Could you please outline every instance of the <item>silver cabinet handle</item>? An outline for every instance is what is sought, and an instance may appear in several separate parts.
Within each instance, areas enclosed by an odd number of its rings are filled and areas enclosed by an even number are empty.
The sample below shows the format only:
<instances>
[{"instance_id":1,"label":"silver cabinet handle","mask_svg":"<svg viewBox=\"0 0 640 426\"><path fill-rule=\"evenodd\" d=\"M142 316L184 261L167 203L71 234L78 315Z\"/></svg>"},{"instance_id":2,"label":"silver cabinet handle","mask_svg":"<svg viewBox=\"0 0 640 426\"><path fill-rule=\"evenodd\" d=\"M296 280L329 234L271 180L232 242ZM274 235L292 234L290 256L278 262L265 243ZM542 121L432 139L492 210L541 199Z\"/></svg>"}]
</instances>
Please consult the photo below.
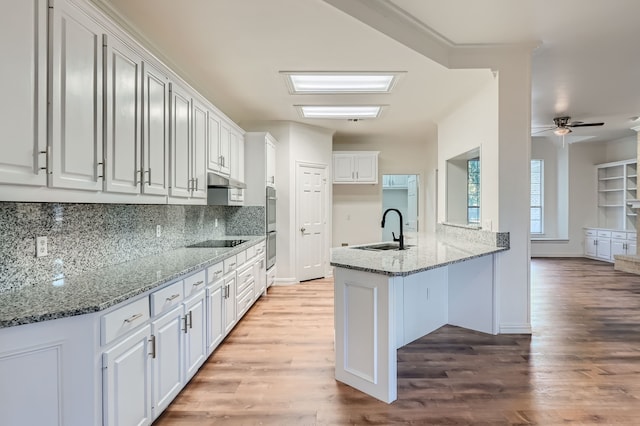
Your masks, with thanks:
<instances>
[{"instance_id":1,"label":"silver cabinet handle","mask_svg":"<svg viewBox=\"0 0 640 426\"><path fill-rule=\"evenodd\" d=\"M189 319L188 324L190 329L193 328L192 317L192 311L189 311L188 315Z\"/></svg>"},{"instance_id":2,"label":"silver cabinet handle","mask_svg":"<svg viewBox=\"0 0 640 426\"><path fill-rule=\"evenodd\" d=\"M105 168L104 166L104 162L100 162L96 164L99 166L101 166L101 175L96 176L99 178L103 178L104 180L104 172Z\"/></svg>"},{"instance_id":3,"label":"silver cabinet handle","mask_svg":"<svg viewBox=\"0 0 640 426\"><path fill-rule=\"evenodd\" d=\"M131 323L136 320L142 317L144 315L141 313L137 313L128 318L124 319L124 322L129 323Z\"/></svg>"},{"instance_id":4,"label":"silver cabinet handle","mask_svg":"<svg viewBox=\"0 0 640 426\"><path fill-rule=\"evenodd\" d=\"M151 171L150 167L147 171L148 181L147 179L147 183L150 187L151 183Z\"/></svg>"},{"instance_id":5,"label":"silver cabinet handle","mask_svg":"<svg viewBox=\"0 0 640 426\"><path fill-rule=\"evenodd\" d=\"M170 301L174 300L180 296L179 294L175 294L171 295L172 296L166 298L166 301Z\"/></svg>"},{"instance_id":6,"label":"silver cabinet handle","mask_svg":"<svg viewBox=\"0 0 640 426\"><path fill-rule=\"evenodd\" d=\"M204 281L200 280L200 281L194 283L193 286L194 287L200 286L200 285L204 284Z\"/></svg>"},{"instance_id":7,"label":"silver cabinet handle","mask_svg":"<svg viewBox=\"0 0 640 426\"><path fill-rule=\"evenodd\" d=\"M300 230L303 234L306 230L306 228L302 227L301 226Z\"/></svg>"},{"instance_id":8,"label":"silver cabinet handle","mask_svg":"<svg viewBox=\"0 0 640 426\"><path fill-rule=\"evenodd\" d=\"M41 155L45 155L44 166L45 167L41 166L40 165L38 160L37 169L40 170L47 170L48 156L48 151L46 150L42 151L39 151L38 154Z\"/></svg>"},{"instance_id":9,"label":"silver cabinet handle","mask_svg":"<svg viewBox=\"0 0 640 426\"><path fill-rule=\"evenodd\" d=\"M151 335L149 341L151 345L151 356L154 360L156 357L156 339L155 335Z\"/></svg>"},{"instance_id":10,"label":"silver cabinet handle","mask_svg":"<svg viewBox=\"0 0 640 426\"><path fill-rule=\"evenodd\" d=\"M183 330L186 335L188 333L187 316L186 314L182 319L184 323L184 328Z\"/></svg>"}]
</instances>

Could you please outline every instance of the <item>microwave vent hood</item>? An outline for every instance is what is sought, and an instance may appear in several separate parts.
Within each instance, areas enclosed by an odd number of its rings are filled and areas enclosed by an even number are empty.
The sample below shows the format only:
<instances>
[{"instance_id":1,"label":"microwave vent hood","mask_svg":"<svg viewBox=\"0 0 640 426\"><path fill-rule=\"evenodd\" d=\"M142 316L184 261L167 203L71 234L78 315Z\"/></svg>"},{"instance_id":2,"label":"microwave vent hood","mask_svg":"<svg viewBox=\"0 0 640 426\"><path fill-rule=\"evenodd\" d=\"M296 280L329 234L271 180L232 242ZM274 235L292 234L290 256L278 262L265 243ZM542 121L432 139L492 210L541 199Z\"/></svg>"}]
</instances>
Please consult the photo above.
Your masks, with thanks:
<instances>
[{"instance_id":1,"label":"microwave vent hood","mask_svg":"<svg viewBox=\"0 0 640 426\"><path fill-rule=\"evenodd\" d=\"M234 179L218 175L214 173L207 173L207 186L210 188L227 188L246 189L246 184L243 183Z\"/></svg>"}]
</instances>

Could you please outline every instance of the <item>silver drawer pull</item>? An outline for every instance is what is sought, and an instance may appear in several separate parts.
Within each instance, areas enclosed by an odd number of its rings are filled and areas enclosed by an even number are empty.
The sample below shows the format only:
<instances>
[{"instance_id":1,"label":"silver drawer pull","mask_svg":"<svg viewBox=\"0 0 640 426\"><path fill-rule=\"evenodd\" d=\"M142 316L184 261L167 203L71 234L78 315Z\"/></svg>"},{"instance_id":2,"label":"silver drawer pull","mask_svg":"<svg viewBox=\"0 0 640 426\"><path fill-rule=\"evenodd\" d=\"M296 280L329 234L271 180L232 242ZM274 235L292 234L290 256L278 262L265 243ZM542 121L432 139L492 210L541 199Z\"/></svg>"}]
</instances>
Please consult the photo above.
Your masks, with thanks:
<instances>
[{"instance_id":1,"label":"silver drawer pull","mask_svg":"<svg viewBox=\"0 0 640 426\"><path fill-rule=\"evenodd\" d=\"M124 322L129 323L130 323L142 317L144 315L141 313L137 313L139 314L135 314L128 318L124 319Z\"/></svg>"},{"instance_id":2,"label":"silver drawer pull","mask_svg":"<svg viewBox=\"0 0 640 426\"><path fill-rule=\"evenodd\" d=\"M193 285L193 287L196 287L200 285L204 284L204 281L200 280L202 281L195 282Z\"/></svg>"},{"instance_id":3,"label":"silver drawer pull","mask_svg":"<svg viewBox=\"0 0 640 426\"><path fill-rule=\"evenodd\" d=\"M181 295L179 294L175 294L171 295L172 296L166 298L166 301L172 301L179 297Z\"/></svg>"},{"instance_id":4,"label":"silver drawer pull","mask_svg":"<svg viewBox=\"0 0 640 426\"><path fill-rule=\"evenodd\" d=\"M230 266L230 268L234 268L236 265L236 263L232 263L228 266Z\"/></svg>"},{"instance_id":5,"label":"silver drawer pull","mask_svg":"<svg viewBox=\"0 0 640 426\"><path fill-rule=\"evenodd\" d=\"M216 272L215 270L214 275L217 277L221 275L222 275L222 271L220 270L217 271Z\"/></svg>"}]
</instances>

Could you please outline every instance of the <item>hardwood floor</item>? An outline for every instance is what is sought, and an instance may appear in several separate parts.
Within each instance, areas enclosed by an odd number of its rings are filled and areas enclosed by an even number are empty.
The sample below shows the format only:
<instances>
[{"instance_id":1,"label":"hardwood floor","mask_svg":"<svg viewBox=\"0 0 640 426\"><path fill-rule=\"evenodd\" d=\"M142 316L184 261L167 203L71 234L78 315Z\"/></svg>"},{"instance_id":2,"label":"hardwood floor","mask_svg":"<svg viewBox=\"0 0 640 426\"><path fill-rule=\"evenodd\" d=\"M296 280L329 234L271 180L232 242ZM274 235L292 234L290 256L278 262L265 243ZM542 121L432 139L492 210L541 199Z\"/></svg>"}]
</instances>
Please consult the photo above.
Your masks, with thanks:
<instances>
[{"instance_id":1,"label":"hardwood floor","mask_svg":"<svg viewBox=\"0 0 640 426\"><path fill-rule=\"evenodd\" d=\"M335 381L333 367L333 280L318 280L287 287L272 287L267 297L261 298L155 424L159 426L224 425L372 425L410 424L419 425L541 425L640 424L640 276L614 271L611 264L585 259L533 259L532 264L532 336L518 335L493 336L447 326L398 350L398 400L388 405Z\"/></svg>"}]
</instances>

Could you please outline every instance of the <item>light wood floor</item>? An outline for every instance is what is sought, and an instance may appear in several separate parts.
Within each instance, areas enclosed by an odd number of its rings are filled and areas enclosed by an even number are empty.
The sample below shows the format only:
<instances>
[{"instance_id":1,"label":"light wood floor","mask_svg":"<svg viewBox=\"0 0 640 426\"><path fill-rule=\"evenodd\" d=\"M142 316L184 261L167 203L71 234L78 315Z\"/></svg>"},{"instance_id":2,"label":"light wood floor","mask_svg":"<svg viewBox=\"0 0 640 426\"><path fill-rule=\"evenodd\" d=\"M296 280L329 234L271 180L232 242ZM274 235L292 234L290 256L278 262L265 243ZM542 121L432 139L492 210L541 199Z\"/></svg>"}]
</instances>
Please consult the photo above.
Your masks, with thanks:
<instances>
[{"instance_id":1,"label":"light wood floor","mask_svg":"<svg viewBox=\"0 0 640 426\"><path fill-rule=\"evenodd\" d=\"M493 336L447 326L398 350L399 389L397 402L387 405L334 380L333 323L333 286L331 280L317 280L294 286L271 288L267 297L261 298L155 424L159 426L178 425L345 425L349 424L378 425L405 424L424 425L517 425L604 424L640 425L640 276L614 271L611 264L584 259L532 260L532 336L516 335Z\"/></svg>"}]
</instances>

